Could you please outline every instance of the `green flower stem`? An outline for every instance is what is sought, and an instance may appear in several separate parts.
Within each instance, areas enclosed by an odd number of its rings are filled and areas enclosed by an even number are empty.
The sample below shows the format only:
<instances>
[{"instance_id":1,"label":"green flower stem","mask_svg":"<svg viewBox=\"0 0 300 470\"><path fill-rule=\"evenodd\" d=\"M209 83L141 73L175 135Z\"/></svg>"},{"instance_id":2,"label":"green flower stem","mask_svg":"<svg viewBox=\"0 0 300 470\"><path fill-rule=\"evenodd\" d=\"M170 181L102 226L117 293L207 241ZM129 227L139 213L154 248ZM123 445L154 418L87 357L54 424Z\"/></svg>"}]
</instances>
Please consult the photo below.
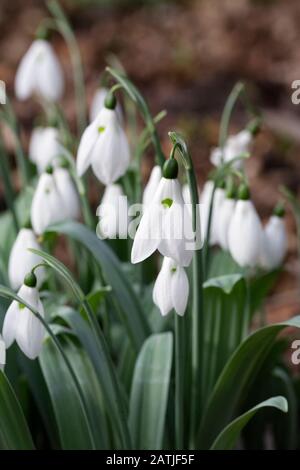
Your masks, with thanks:
<instances>
[{"instance_id":1,"label":"green flower stem","mask_svg":"<svg viewBox=\"0 0 300 470\"><path fill-rule=\"evenodd\" d=\"M202 259L202 248L195 251L193 258L192 281L192 311L191 334L192 348L191 395L190 435L190 448L194 450L197 429L200 419L201 402L200 363L201 353L203 349L204 322L203 307L203 288ZM195 236L195 240L200 231L199 216L198 205L199 198L196 178L192 160L187 147L183 139L175 132L170 132L169 136L173 144L177 149L182 159L187 175L187 180L190 192L192 208L192 226Z\"/></svg>"},{"instance_id":2,"label":"green flower stem","mask_svg":"<svg viewBox=\"0 0 300 470\"><path fill-rule=\"evenodd\" d=\"M56 21L57 28L65 40L68 46L73 70L73 75L77 113L77 123L79 136L81 135L87 124L86 100L85 93L84 79L81 55L77 41L73 31L59 3L55 0L50 0L47 4L49 10L55 19Z\"/></svg>"},{"instance_id":3,"label":"green flower stem","mask_svg":"<svg viewBox=\"0 0 300 470\"><path fill-rule=\"evenodd\" d=\"M75 373L71 364L62 347L60 343L48 324L44 319L39 313L39 312L26 302L17 295L10 289L0 285L0 295L4 297L18 302L25 306L36 316L43 325L49 335L57 348L71 376L78 394L79 399L81 403L83 413L85 418L93 449L96 449L95 443L90 425L88 407L80 384Z\"/></svg>"},{"instance_id":4,"label":"green flower stem","mask_svg":"<svg viewBox=\"0 0 300 470\"><path fill-rule=\"evenodd\" d=\"M142 96L135 86L131 82L125 75L118 71L110 67L107 67L106 70L121 86L127 94L136 105L149 131L151 138L155 151L157 163L161 166L163 166L165 159L164 153L163 153L158 135L153 118L152 117L147 104Z\"/></svg>"},{"instance_id":5,"label":"green flower stem","mask_svg":"<svg viewBox=\"0 0 300 470\"><path fill-rule=\"evenodd\" d=\"M228 97L226 102L224 108L221 119L220 129L219 136L219 146L222 152L222 163L221 168L223 165L223 157L224 147L226 143L228 136L230 119L235 106L239 97L245 90L245 85L241 82L236 83ZM204 273L206 277L207 275L209 263L209 244L211 229L212 218L214 201L215 194L218 182L218 177L214 181L214 186L210 202L208 222L205 240L204 253Z\"/></svg>"},{"instance_id":6,"label":"green flower stem","mask_svg":"<svg viewBox=\"0 0 300 470\"><path fill-rule=\"evenodd\" d=\"M7 156L0 139L0 157L1 161L0 166L0 175L2 179L3 183L5 198L7 206L11 213L16 234L18 233L19 229L19 223L15 207L15 201L14 203L15 198L14 191L12 183L10 176L10 171L7 160Z\"/></svg>"},{"instance_id":7,"label":"green flower stem","mask_svg":"<svg viewBox=\"0 0 300 470\"><path fill-rule=\"evenodd\" d=\"M184 412L184 404L185 402L184 397L185 375L185 323L186 317L181 317L174 312L175 318L175 446L176 450L180 450L184 449L184 429L185 425L184 420L185 413Z\"/></svg>"}]
</instances>

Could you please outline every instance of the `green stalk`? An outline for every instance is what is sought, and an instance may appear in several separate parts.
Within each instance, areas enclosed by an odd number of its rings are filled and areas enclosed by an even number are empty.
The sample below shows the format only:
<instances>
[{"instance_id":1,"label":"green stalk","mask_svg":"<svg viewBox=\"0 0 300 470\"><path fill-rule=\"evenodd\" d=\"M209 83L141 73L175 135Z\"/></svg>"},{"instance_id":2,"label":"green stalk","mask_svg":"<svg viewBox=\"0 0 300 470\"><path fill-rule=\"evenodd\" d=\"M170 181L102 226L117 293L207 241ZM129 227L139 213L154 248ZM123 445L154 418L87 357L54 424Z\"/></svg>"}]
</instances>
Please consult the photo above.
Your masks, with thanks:
<instances>
[{"instance_id":1,"label":"green stalk","mask_svg":"<svg viewBox=\"0 0 300 470\"><path fill-rule=\"evenodd\" d=\"M243 83L239 82L236 83L228 97L225 104L222 115L221 120L219 136L219 146L222 152L222 166L223 164L223 156L224 148L226 141L228 137L229 125L232 113L238 99L243 92L244 94L245 87ZM219 180L215 179L214 186L210 202L208 222L205 240L204 255L204 271L206 277L208 269L209 261L209 244L211 229L214 199L218 181Z\"/></svg>"},{"instance_id":2,"label":"green stalk","mask_svg":"<svg viewBox=\"0 0 300 470\"><path fill-rule=\"evenodd\" d=\"M86 112L86 102L84 80L83 70L81 56L77 41L73 31L59 3L55 0L51 0L47 2L48 8L56 20L57 27L68 46L72 65L76 104L78 133L81 135L87 125Z\"/></svg>"},{"instance_id":3,"label":"green stalk","mask_svg":"<svg viewBox=\"0 0 300 470\"><path fill-rule=\"evenodd\" d=\"M65 364L71 376L78 394L84 416L87 424L88 430L93 448L96 449L95 443L91 429L89 420L88 416L89 414L87 405L79 382L71 364L62 347L46 321L44 319L39 313L39 312L22 299L10 289L0 285L0 295L4 297L18 302L26 306L39 320L43 325L46 330L60 353Z\"/></svg>"},{"instance_id":4,"label":"green stalk","mask_svg":"<svg viewBox=\"0 0 300 470\"><path fill-rule=\"evenodd\" d=\"M200 360L203 349L204 324L203 299L203 288L202 259L202 248L195 251L193 258L192 273L192 320L191 324L192 334L192 366L191 403L190 428L190 448L194 449L196 444L195 441L196 437L197 427L200 421L201 399L200 369L201 365ZM190 192L192 208L192 228L196 238L200 231L200 227L197 223L199 215L198 208L198 203L199 199L198 192L198 188L192 160L187 147L183 139L175 132L169 132L169 136L173 144L178 150L182 159L187 175L187 180Z\"/></svg>"},{"instance_id":5,"label":"green stalk","mask_svg":"<svg viewBox=\"0 0 300 470\"><path fill-rule=\"evenodd\" d=\"M10 176L10 171L7 160L7 156L0 140L0 157L1 161L0 166L0 173L3 183L4 190L6 203L8 208L11 212L16 235L20 229L14 201L15 197L12 182Z\"/></svg>"},{"instance_id":6,"label":"green stalk","mask_svg":"<svg viewBox=\"0 0 300 470\"><path fill-rule=\"evenodd\" d=\"M175 319L175 440L176 450L180 450L184 449L184 396L185 374L185 318L178 315L174 311Z\"/></svg>"}]
</instances>

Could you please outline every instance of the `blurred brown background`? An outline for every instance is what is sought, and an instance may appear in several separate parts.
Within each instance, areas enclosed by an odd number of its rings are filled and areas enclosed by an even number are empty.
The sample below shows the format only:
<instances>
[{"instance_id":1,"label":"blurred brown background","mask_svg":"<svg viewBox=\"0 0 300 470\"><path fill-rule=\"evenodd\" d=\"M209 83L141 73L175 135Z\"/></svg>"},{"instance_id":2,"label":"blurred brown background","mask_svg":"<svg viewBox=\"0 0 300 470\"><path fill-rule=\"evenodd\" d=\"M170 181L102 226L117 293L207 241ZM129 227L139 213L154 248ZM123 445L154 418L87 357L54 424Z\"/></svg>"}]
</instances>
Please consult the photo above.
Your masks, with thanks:
<instances>
[{"instance_id":1,"label":"blurred brown background","mask_svg":"<svg viewBox=\"0 0 300 470\"><path fill-rule=\"evenodd\" d=\"M200 183L204 181L210 169L209 158L210 148L217 144L219 121L225 99L237 80L246 82L249 97L264 115L264 128L256 140L252 158L247 164L254 201L263 220L269 216L279 196L278 187L283 184L299 194L300 170L300 107L291 103L292 82L300 77L300 0L183 0L179 1L97 0L66 0L61 2L75 30L82 54L89 102L110 54L116 54L129 75L145 95L154 114L165 108L169 114L158 127L166 152L169 148L167 131L176 128L184 133L190 145L197 169ZM9 95L13 98L13 82L17 64L31 42L36 28L47 13L45 2L38 0L0 0L0 78L6 82ZM297 241L292 216L288 213L287 222L289 229L289 256L286 273L269 303L268 311L274 321L299 312L297 287L299 268L296 258ZM68 85L62 106L71 122L75 122L71 70L67 48L60 36L55 35L52 42L63 64ZM25 143L34 118L39 110L33 102L17 103L13 100L21 121ZM232 121L231 133L242 129L248 119L242 106L238 106ZM149 171L146 164L145 173Z\"/></svg>"}]
</instances>

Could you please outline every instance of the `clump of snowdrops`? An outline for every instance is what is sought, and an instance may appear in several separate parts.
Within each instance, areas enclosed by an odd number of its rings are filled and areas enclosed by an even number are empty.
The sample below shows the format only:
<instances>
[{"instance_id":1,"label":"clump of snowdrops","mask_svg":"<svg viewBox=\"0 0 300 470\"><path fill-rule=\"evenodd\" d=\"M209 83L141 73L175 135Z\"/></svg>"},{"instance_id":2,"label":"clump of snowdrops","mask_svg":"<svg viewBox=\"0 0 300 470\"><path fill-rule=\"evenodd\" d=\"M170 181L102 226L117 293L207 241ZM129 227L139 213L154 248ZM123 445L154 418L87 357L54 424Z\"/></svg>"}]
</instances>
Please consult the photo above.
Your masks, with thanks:
<instances>
[{"instance_id":1,"label":"clump of snowdrops","mask_svg":"<svg viewBox=\"0 0 300 470\"><path fill-rule=\"evenodd\" d=\"M107 68L92 103L88 122L81 60L75 37L58 3L51 1L49 7L52 16L43 22L31 46L20 61L15 80L15 95L20 100L35 99L41 104L41 124L32 130L29 148L25 150L20 140L19 125L10 102L1 107L1 120L12 132L22 188L16 195L4 145L1 145L1 174L8 209L0 218L1 242L0 285L2 330L0 345L0 447L10 449L54 448L71 449L229 449L237 447L264 448L271 435L273 448L294 448L299 445L295 380L281 359L287 342L276 337L287 326L300 327L300 317L276 325L265 325L263 315L264 301L282 269L287 247L284 205L280 201L264 226L252 201L244 160L251 156L254 138L261 128L261 119L249 110L248 123L235 135L228 135L231 114L237 100L246 93L243 84L237 83L227 100L221 120L219 146L211 151L212 172L204 186L199 189L188 145L180 134L170 131L169 157L164 155L156 128L165 113L153 117L144 98L120 68ZM69 47L73 69L77 120L77 134L71 131L59 103L64 91L64 74L49 38L49 32L54 29L61 33ZM91 179L99 181L99 205L96 216L89 203L88 190ZM152 152L154 163L148 182L144 185L140 174L145 151ZM63 241L69 268L55 256ZM262 326L253 330L253 319L257 315ZM138 214L129 208L140 203ZM256 413L261 416L248 424Z\"/></svg>"}]
</instances>

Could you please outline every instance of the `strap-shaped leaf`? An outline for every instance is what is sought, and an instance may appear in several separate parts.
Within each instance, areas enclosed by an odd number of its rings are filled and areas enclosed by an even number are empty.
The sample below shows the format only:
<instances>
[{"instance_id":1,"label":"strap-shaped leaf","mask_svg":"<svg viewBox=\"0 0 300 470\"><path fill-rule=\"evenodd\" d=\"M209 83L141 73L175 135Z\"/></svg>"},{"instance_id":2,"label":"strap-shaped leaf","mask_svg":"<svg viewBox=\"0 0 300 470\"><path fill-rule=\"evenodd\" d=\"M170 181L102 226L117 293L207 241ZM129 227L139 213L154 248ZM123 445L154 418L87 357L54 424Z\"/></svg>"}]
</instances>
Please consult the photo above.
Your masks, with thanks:
<instances>
[{"instance_id":1,"label":"strap-shaped leaf","mask_svg":"<svg viewBox=\"0 0 300 470\"><path fill-rule=\"evenodd\" d=\"M232 449L235 445L238 438L241 432L251 418L260 410L267 407L271 407L276 408L281 411L285 413L288 411L288 404L286 399L281 396L277 396L264 401L249 410L237 418L228 425L226 427L219 435L216 439L211 448L211 450L228 450Z\"/></svg>"},{"instance_id":2,"label":"strap-shaped leaf","mask_svg":"<svg viewBox=\"0 0 300 470\"><path fill-rule=\"evenodd\" d=\"M2 371L0 369L0 450L30 450L34 449L34 445L22 410L19 402L8 380Z\"/></svg>"},{"instance_id":3,"label":"strap-shaped leaf","mask_svg":"<svg viewBox=\"0 0 300 470\"><path fill-rule=\"evenodd\" d=\"M133 440L134 448L139 449L162 449L169 390L173 348L173 338L171 332L151 335L145 342L139 354L135 367L130 399L130 403L129 424Z\"/></svg>"},{"instance_id":4,"label":"strap-shaped leaf","mask_svg":"<svg viewBox=\"0 0 300 470\"><path fill-rule=\"evenodd\" d=\"M285 322L267 326L256 331L247 338L243 342L233 354L225 366L211 394L207 408L202 419L197 441L201 448L208 449L213 443L217 436L221 431L231 420L242 398L248 390L259 371L278 333L286 327L295 327L300 328L300 315Z\"/></svg>"}]
</instances>

